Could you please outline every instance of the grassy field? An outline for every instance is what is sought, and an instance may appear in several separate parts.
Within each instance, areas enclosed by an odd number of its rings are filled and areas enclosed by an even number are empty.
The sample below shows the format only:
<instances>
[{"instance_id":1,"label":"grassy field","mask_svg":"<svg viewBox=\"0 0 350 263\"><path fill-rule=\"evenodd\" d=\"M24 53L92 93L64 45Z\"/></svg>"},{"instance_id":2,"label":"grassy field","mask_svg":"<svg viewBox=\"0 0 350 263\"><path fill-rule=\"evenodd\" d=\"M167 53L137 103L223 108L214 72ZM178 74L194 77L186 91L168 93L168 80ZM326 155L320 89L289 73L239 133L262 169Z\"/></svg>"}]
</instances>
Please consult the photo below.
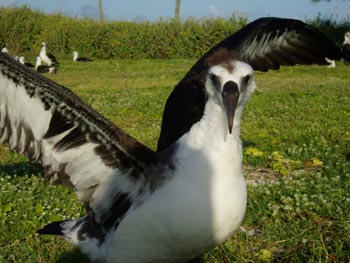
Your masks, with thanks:
<instances>
[{"instance_id":1,"label":"grassy field","mask_svg":"<svg viewBox=\"0 0 350 263\"><path fill-rule=\"evenodd\" d=\"M198 262L350 262L350 81L349 76L350 68L340 64L335 68L312 66L287 67L266 73L255 73L258 89L246 108L243 120L242 135L246 176L249 183L249 198L246 216L241 228L228 240L202 257ZM161 116L165 101L172 89L194 62L190 60L126 60L98 61L88 64L74 64L70 61L61 59L61 65L58 74L49 77L70 88L96 109L149 147L155 148L160 128ZM38 166L29 164L25 158L9 151L6 147L0 146L0 262L89 262L85 257L64 241L56 237L38 236L36 230L51 221L81 216L84 212L73 193L62 187L48 187Z\"/></svg>"}]
</instances>

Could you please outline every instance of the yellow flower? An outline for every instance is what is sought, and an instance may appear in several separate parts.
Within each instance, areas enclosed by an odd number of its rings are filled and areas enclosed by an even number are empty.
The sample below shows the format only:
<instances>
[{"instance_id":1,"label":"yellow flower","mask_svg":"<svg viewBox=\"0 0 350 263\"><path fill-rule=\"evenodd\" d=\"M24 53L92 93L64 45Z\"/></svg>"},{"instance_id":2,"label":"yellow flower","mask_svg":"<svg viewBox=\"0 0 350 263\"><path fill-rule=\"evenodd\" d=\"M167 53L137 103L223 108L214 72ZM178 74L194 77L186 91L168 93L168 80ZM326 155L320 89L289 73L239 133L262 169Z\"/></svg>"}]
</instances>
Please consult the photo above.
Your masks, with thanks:
<instances>
[{"instance_id":1,"label":"yellow flower","mask_svg":"<svg viewBox=\"0 0 350 263\"><path fill-rule=\"evenodd\" d=\"M315 167L322 167L324 164L322 161L316 158L313 158L312 161L312 166Z\"/></svg>"},{"instance_id":2,"label":"yellow flower","mask_svg":"<svg viewBox=\"0 0 350 263\"><path fill-rule=\"evenodd\" d=\"M267 249L261 249L258 254L258 258L260 262L265 262L263 263L271 262L273 258L273 255L271 251Z\"/></svg>"},{"instance_id":3,"label":"yellow flower","mask_svg":"<svg viewBox=\"0 0 350 263\"><path fill-rule=\"evenodd\" d=\"M255 157L259 157L263 156L263 152L254 147L250 147L246 149L246 152L245 150L246 155Z\"/></svg>"},{"instance_id":4,"label":"yellow flower","mask_svg":"<svg viewBox=\"0 0 350 263\"><path fill-rule=\"evenodd\" d=\"M277 151L273 151L271 155L273 160L280 160L284 157Z\"/></svg>"}]
</instances>

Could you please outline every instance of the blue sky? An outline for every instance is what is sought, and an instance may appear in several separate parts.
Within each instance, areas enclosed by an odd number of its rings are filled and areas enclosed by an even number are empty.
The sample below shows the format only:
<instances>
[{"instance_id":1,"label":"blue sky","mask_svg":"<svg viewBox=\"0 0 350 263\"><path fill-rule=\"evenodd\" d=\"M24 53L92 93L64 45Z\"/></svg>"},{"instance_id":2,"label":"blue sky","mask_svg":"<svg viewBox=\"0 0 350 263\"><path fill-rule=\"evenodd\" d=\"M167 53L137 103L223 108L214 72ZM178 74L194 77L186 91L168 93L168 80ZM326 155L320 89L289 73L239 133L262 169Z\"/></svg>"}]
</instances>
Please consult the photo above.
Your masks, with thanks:
<instances>
[{"instance_id":1,"label":"blue sky","mask_svg":"<svg viewBox=\"0 0 350 263\"><path fill-rule=\"evenodd\" d=\"M332 18L338 20L350 19L350 0L333 0L329 1L325 0L315 3L310 0L182 0L180 15L182 17L187 17L192 16L197 18L215 16L227 17L236 12L252 20L262 16L274 16L296 18L303 20L315 18L319 14L324 18ZM161 17L172 17L174 14L175 4L175 0L129 0L125 1L117 0L103 0L103 4L105 16L109 19L135 20L140 19L155 20ZM38 8L46 12L53 12L60 11L69 15L79 17L83 14L88 14L92 16L98 16L98 0L0 0L0 6L17 5L26 4L34 8Z\"/></svg>"}]
</instances>

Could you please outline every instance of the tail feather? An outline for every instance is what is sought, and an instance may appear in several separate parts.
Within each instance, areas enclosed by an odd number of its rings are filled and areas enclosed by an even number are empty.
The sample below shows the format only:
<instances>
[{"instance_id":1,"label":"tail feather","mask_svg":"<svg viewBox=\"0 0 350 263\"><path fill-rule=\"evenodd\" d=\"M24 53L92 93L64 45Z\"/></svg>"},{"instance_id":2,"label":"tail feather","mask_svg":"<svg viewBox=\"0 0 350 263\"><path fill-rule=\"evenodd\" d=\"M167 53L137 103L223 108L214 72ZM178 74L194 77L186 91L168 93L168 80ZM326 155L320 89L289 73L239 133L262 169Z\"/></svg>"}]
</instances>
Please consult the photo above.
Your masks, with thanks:
<instances>
[{"instance_id":1,"label":"tail feather","mask_svg":"<svg viewBox=\"0 0 350 263\"><path fill-rule=\"evenodd\" d=\"M89 229L85 227L90 221L88 216L86 216L78 219L76 219L60 221L53 222L47 225L46 225L41 229L37 230L38 235L39 234L50 235L60 235L62 236L70 242L76 245L78 245L79 241L83 240L84 239L82 235L86 236L90 233L83 233L86 232L82 230L84 230L88 231Z\"/></svg>"},{"instance_id":2,"label":"tail feather","mask_svg":"<svg viewBox=\"0 0 350 263\"><path fill-rule=\"evenodd\" d=\"M106 257L109 246L111 236L108 234L102 234L101 229L96 231L96 225L93 224L88 216L87 216L77 219L63 221L59 221L51 223L45 226L41 229L37 230L37 234L52 235L58 235L63 237L69 242L79 247L81 251L89 256L91 260L95 261L97 260L104 261Z\"/></svg>"},{"instance_id":3,"label":"tail feather","mask_svg":"<svg viewBox=\"0 0 350 263\"><path fill-rule=\"evenodd\" d=\"M58 222L54 222L43 227L43 228L36 231L38 234L51 235L64 235L63 229L62 227L62 223L66 222L64 221L56 221Z\"/></svg>"}]
</instances>

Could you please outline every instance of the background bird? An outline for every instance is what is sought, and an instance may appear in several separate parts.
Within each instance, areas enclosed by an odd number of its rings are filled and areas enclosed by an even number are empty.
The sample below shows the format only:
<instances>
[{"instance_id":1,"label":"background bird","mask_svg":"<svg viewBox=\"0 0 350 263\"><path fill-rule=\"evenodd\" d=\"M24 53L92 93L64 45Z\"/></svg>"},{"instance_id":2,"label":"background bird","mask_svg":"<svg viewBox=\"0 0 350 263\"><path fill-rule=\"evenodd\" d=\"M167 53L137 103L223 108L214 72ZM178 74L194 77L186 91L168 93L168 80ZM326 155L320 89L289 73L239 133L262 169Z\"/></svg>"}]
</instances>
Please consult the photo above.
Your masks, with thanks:
<instances>
[{"instance_id":1,"label":"background bird","mask_svg":"<svg viewBox=\"0 0 350 263\"><path fill-rule=\"evenodd\" d=\"M28 67L33 68L34 66L32 63L28 62L27 63L24 56L20 56L18 60L21 64L26 65Z\"/></svg>"},{"instance_id":2,"label":"background bird","mask_svg":"<svg viewBox=\"0 0 350 263\"><path fill-rule=\"evenodd\" d=\"M342 50L342 57L344 64L348 65L350 62L350 32L346 32L344 35L344 39L341 50Z\"/></svg>"},{"instance_id":3,"label":"background bird","mask_svg":"<svg viewBox=\"0 0 350 263\"><path fill-rule=\"evenodd\" d=\"M54 55L50 53L47 53L46 47L46 43L44 42L42 42L41 46L41 50L39 56L41 58L42 62L50 66L53 64L59 64L59 63Z\"/></svg>"},{"instance_id":4,"label":"background bird","mask_svg":"<svg viewBox=\"0 0 350 263\"><path fill-rule=\"evenodd\" d=\"M94 61L90 58L86 57L79 57L78 53L77 51L73 51L73 61L76 62L91 62Z\"/></svg>"},{"instance_id":5,"label":"background bird","mask_svg":"<svg viewBox=\"0 0 350 263\"><path fill-rule=\"evenodd\" d=\"M57 73L57 69L56 67L52 65L53 66L42 65L42 62L41 57L38 56L36 59L35 70L36 71L40 73L52 73L56 74Z\"/></svg>"}]
</instances>

